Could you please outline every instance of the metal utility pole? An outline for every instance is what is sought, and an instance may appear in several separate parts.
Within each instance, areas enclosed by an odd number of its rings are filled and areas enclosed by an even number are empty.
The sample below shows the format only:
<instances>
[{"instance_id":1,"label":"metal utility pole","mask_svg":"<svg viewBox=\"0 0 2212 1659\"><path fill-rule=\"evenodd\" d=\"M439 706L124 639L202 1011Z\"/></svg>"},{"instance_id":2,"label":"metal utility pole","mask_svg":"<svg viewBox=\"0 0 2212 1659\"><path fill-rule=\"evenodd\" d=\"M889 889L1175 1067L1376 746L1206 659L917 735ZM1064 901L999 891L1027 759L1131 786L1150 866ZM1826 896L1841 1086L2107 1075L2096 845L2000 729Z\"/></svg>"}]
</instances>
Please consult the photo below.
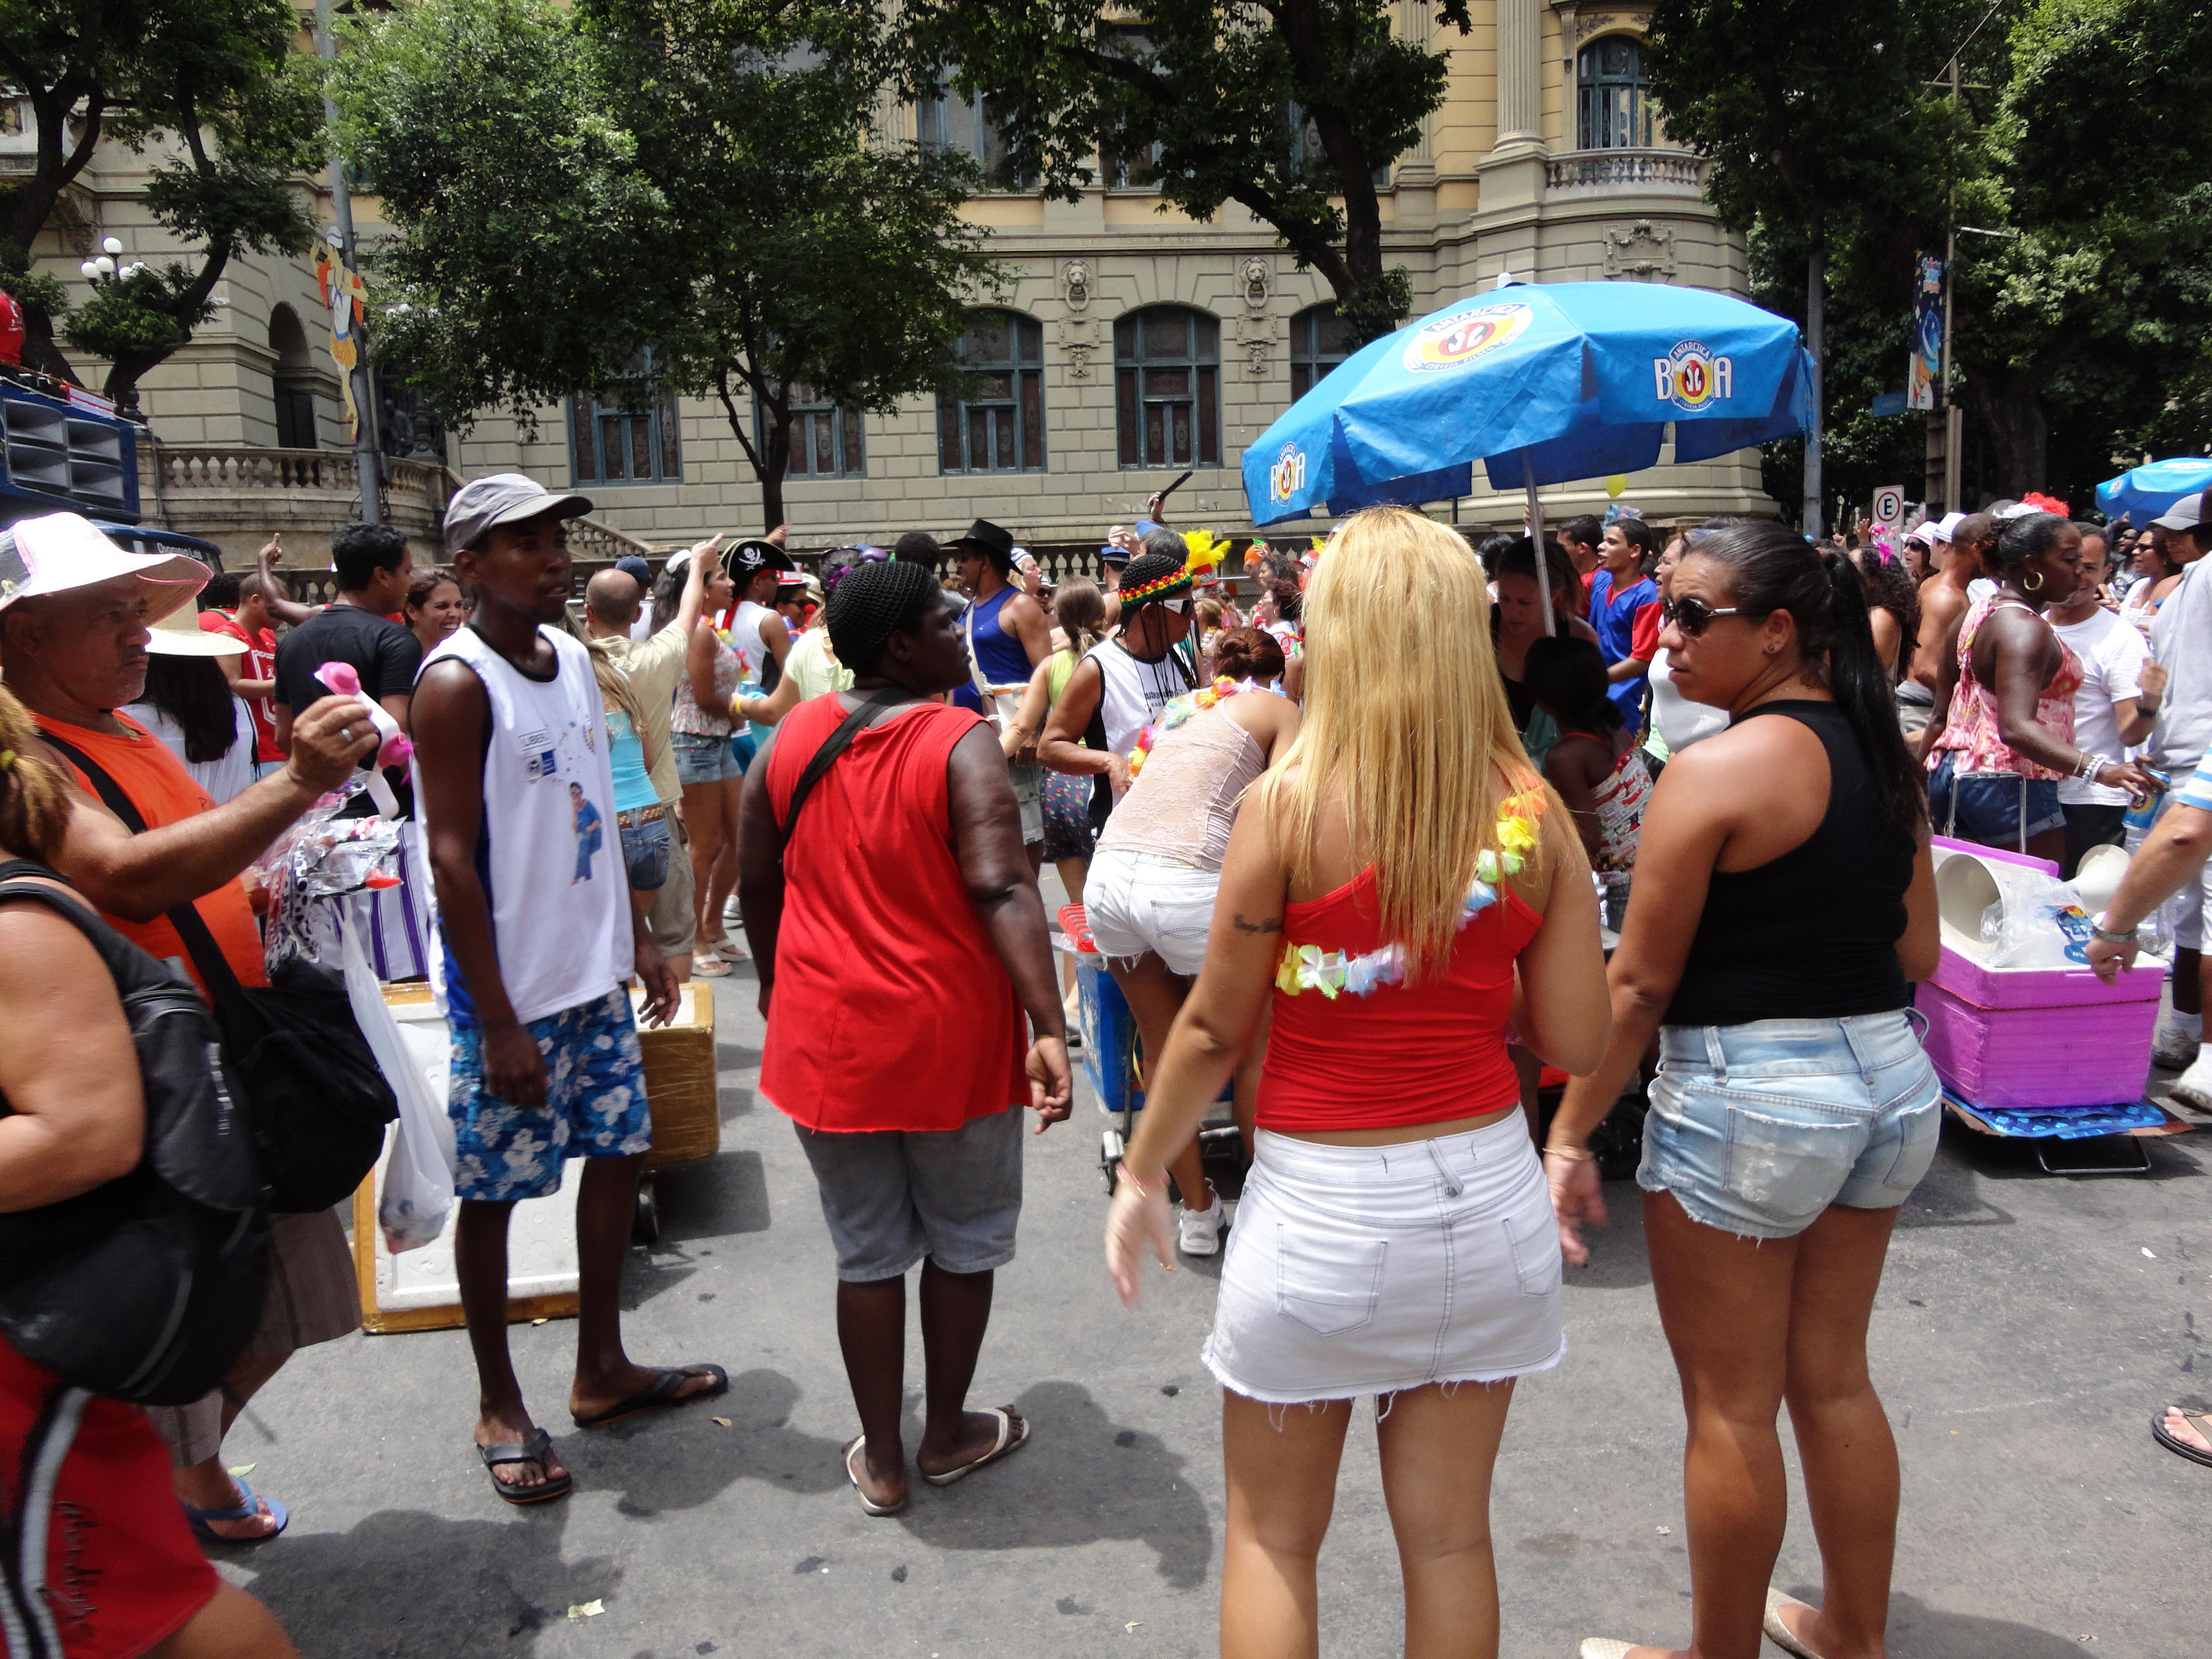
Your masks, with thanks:
<instances>
[{"instance_id":1,"label":"metal utility pole","mask_svg":"<svg viewBox=\"0 0 2212 1659\"><path fill-rule=\"evenodd\" d=\"M1825 285L1825 252L1820 227L1816 220L1807 258L1807 337L1812 365L1813 421L1804 436L1802 530L1808 538L1818 540L1823 529L1823 465L1821 450Z\"/></svg>"},{"instance_id":2,"label":"metal utility pole","mask_svg":"<svg viewBox=\"0 0 2212 1659\"><path fill-rule=\"evenodd\" d=\"M1956 227L1955 179L1952 180L1947 199L1947 237L1943 282L1943 315L1938 400L1944 419L1944 506L1947 513L1960 511L1960 452L1963 438L1962 414L1952 398L1953 329L1953 297L1955 285ZM1960 99L1960 78L1959 58L1954 53L1948 70L1951 102L1955 109Z\"/></svg>"},{"instance_id":3,"label":"metal utility pole","mask_svg":"<svg viewBox=\"0 0 2212 1659\"><path fill-rule=\"evenodd\" d=\"M354 445L362 520L374 525L385 522L378 427L365 318L358 321L356 331L356 368L352 371L354 399L359 422ZM358 270L355 229L343 161L333 149L329 164L330 185L340 252L346 271ZM335 45L331 27L332 0L316 0L316 39L319 56L326 62L335 59ZM326 92L324 98L326 123L334 127L337 117L334 104Z\"/></svg>"}]
</instances>

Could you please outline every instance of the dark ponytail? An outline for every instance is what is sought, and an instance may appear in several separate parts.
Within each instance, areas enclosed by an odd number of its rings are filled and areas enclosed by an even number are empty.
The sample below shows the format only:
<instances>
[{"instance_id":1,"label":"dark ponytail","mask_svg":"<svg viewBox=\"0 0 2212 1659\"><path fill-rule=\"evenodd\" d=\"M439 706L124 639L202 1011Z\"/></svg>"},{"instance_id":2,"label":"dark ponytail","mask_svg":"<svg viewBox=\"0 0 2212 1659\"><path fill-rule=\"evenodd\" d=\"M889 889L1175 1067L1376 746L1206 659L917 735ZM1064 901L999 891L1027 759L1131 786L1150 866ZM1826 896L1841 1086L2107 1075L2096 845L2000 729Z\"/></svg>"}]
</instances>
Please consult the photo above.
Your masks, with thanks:
<instances>
[{"instance_id":1,"label":"dark ponytail","mask_svg":"<svg viewBox=\"0 0 2212 1659\"><path fill-rule=\"evenodd\" d=\"M1923 775L1906 748L1898 723L1892 685L1873 644L1866 584L1854 561L1837 549L1818 550L1797 532L1771 520L1731 526L1698 539L1693 552L1729 568L1731 599L1753 621L1780 611L1791 614L1805 665L1829 691L1862 744L1885 823L1893 831L1917 842L1927 823Z\"/></svg>"}]
</instances>

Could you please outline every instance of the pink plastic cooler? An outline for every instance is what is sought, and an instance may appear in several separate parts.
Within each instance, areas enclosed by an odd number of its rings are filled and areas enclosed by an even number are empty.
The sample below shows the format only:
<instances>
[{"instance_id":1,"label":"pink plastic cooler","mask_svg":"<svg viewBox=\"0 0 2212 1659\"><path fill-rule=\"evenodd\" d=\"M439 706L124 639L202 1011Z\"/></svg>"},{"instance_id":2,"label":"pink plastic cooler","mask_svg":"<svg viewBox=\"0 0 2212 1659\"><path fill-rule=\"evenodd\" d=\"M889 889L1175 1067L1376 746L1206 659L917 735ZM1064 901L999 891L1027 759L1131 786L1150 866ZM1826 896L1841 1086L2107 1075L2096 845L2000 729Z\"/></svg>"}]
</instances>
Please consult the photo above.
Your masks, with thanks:
<instances>
[{"instance_id":1,"label":"pink plastic cooler","mask_svg":"<svg viewBox=\"0 0 2212 1659\"><path fill-rule=\"evenodd\" d=\"M2148 1079L2150 1056L2165 971L2162 965L2136 966L2107 985L2087 968L1995 971L1946 945L1932 979L1917 989L1915 1004L1928 1021L1925 1049L1943 1082L1970 1103L1998 1108L2033 1109L2114 1103L2140 1098ZM2046 863L1936 838L1978 854L2055 870Z\"/></svg>"}]
</instances>

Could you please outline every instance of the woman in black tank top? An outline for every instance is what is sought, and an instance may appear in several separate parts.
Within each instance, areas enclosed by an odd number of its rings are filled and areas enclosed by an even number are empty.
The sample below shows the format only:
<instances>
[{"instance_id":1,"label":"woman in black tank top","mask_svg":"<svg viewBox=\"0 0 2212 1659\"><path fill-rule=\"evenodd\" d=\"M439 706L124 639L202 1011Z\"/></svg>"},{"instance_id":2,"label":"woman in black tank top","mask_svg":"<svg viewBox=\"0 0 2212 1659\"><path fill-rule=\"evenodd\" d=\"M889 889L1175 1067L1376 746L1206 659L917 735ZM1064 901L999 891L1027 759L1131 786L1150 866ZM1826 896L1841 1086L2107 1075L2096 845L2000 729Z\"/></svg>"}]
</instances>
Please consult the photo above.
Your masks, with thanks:
<instances>
[{"instance_id":1,"label":"woman in black tank top","mask_svg":"<svg viewBox=\"0 0 2212 1659\"><path fill-rule=\"evenodd\" d=\"M1585 1259L1582 1226L1605 1219L1587 1136L1612 1109L1656 1031L1661 1049L1638 1177L1659 1314L1680 1365L1689 1428L1685 1477L1696 1651L1751 1652L1765 1627L1812 1653L1879 1650L1885 1619L1898 1483L1894 1443L1865 1370L1864 1334L1894 1215L1934 1156L1939 1086L1906 1017L1910 982L1933 970L1939 946L1923 787L1898 728L1856 567L1775 523L1734 526L1698 542L1676 568L1662 636L1674 684L1686 698L1729 710L1732 726L1674 757L1656 787L1643 823L1636 888L1609 974L1614 1027L1607 1057L1593 1076L1572 1080L1550 1133L1545 1161L1569 1261ZM1830 1605L1817 1610L1767 1589L1788 1508L1775 1419L1786 1396L1821 1531ZM1585 1652L1619 1653L1619 1643L1591 1642ZM1660 1659L1663 1649L1635 1647L1632 1659Z\"/></svg>"}]
</instances>

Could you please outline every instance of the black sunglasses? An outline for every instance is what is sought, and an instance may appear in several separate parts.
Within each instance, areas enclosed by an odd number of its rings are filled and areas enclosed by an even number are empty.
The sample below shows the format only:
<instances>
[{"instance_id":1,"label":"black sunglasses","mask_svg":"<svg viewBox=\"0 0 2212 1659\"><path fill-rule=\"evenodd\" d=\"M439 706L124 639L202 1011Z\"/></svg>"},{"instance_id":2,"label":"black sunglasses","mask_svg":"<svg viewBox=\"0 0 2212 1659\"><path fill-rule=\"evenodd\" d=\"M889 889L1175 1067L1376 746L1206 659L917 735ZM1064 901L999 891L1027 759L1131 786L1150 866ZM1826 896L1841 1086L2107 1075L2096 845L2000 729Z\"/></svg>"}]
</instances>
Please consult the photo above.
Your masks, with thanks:
<instances>
[{"instance_id":1,"label":"black sunglasses","mask_svg":"<svg viewBox=\"0 0 2212 1659\"><path fill-rule=\"evenodd\" d=\"M1661 607L1663 622L1678 628L1686 638L1700 637L1717 618L1745 614L1741 607L1713 607L1692 595L1663 601Z\"/></svg>"}]
</instances>

